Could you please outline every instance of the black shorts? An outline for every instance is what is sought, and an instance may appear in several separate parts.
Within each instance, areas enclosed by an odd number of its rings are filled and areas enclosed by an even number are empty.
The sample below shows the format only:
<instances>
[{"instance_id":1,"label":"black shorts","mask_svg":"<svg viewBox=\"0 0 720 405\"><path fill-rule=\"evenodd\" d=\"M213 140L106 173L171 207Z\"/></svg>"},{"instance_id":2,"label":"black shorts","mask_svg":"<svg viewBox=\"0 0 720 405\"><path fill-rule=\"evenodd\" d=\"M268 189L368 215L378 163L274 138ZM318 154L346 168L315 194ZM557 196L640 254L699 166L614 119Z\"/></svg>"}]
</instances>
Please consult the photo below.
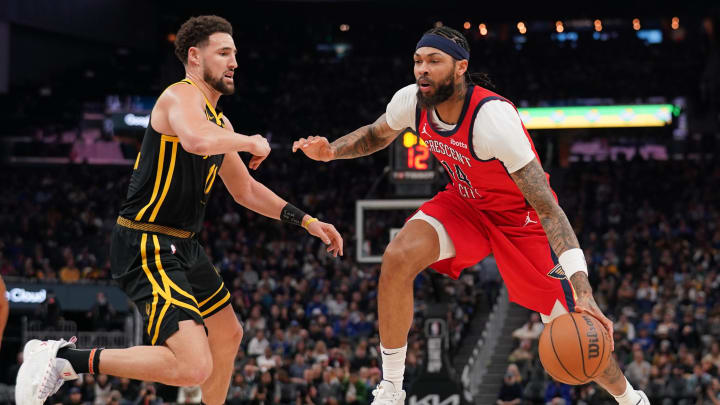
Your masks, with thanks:
<instances>
[{"instance_id":1,"label":"black shorts","mask_svg":"<svg viewBox=\"0 0 720 405\"><path fill-rule=\"evenodd\" d=\"M179 238L159 233L148 232L132 229L116 224L112 232L111 249L111 268L112 276L137 306L142 316L144 324L144 339L146 344L160 345L178 330L179 321L192 319L199 324L204 324L203 319L212 316L230 303L230 294L219 275L196 238Z\"/></svg>"}]
</instances>

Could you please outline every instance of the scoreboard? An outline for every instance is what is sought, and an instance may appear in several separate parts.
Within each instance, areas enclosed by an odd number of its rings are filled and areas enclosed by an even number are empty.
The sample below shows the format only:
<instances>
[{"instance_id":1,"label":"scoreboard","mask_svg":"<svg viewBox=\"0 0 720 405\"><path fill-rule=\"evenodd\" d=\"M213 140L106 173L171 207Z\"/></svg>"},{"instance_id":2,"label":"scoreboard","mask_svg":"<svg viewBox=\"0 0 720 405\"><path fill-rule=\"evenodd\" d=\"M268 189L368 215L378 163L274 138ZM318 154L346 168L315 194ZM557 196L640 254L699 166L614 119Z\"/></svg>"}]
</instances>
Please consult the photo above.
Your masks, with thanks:
<instances>
[{"instance_id":1,"label":"scoreboard","mask_svg":"<svg viewBox=\"0 0 720 405\"><path fill-rule=\"evenodd\" d=\"M437 170L435 170L435 161L432 157L429 149L423 140L411 129L407 128L393 143L391 147L391 181L397 184L431 184L435 179L437 175Z\"/></svg>"}]
</instances>

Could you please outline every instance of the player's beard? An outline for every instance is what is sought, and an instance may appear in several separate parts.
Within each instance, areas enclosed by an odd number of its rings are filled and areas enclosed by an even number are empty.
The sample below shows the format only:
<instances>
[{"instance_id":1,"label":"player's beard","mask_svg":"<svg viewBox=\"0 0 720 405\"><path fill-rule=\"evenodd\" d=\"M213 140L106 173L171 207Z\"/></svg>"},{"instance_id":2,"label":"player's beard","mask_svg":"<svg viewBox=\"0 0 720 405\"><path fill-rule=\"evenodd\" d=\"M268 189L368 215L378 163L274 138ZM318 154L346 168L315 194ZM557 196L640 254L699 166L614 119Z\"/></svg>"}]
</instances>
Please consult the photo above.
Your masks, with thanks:
<instances>
[{"instance_id":1,"label":"player's beard","mask_svg":"<svg viewBox=\"0 0 720 405\"><path fill-rule=\"evenodd\" d=\"M210 70L205 69L203 73L203 80L207 83L212 87L219 92L224 95L231 95L235 92L234 83L230 86L224 82L224 72L218 77L213 77L209 71Z\"/></svg>"},{"instance_id":2,"label":"player's beard","mask_svg":"<svg viewBox=\"0 0 720 405\"><path fill-rule=\"evenodd\" d=\"M435 106L449 99L453 95L456 85L453 73L451 72L441 84L436 85L431 83L432 86L436 86L433 94L427 96L422 93L419 86L416 94L418 102L421 108L427 109Z\"/></svg>"}]
</instances>

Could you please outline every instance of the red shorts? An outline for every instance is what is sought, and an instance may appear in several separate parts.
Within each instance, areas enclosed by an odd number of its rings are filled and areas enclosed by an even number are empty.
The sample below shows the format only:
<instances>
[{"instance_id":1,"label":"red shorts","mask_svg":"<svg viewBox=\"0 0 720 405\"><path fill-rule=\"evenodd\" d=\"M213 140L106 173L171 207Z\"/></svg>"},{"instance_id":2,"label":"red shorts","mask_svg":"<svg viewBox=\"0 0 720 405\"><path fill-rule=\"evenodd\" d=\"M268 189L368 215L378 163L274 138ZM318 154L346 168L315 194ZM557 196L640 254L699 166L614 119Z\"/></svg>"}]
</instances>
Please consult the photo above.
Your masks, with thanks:
<instances>
[{"instance_id":1,"label":"red shorts","mask_svg":"<svg viewBox=\"0 0 720 405\"><path fill-rule=\"evenodd\" d=\"M570 283L555 261L546 235L533 208L509 211L480 211L450 189L441 192L420 207L421 211L441 222L454 244L456 256L439 261L430 266L435 270L456 279L464 269L473 266L491 253L494 255L501 275L508 289L510 301L515 302L529 309L550 315L557 300L570 312L574 311L574 291Z\"/></svg>"}]
</instances>

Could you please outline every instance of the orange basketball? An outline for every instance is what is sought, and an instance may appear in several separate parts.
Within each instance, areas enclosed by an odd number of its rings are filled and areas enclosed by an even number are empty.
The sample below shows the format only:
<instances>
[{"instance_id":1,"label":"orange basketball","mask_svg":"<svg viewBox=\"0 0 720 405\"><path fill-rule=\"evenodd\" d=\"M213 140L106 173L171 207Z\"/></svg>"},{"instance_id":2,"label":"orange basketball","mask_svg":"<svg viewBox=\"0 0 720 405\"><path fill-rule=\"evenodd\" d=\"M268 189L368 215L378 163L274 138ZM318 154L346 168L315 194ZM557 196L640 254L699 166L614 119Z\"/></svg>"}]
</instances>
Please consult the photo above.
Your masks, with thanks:
<instances>
[{"instance_id":1,"label":"orange basketball","mask_svg":"<svg viewBox=\"0 0 720 405\"><path fill-rule=\"evenodd\" d=\"M611 353L611 341L608 332L596 318L586 313L573 313L563 315L553 320L543 331L539 340L539 356L542 364L548 374L557 381L570 385L580 385L585 384L603 372L610 359Z\"/></svg>"}]
</instances>

